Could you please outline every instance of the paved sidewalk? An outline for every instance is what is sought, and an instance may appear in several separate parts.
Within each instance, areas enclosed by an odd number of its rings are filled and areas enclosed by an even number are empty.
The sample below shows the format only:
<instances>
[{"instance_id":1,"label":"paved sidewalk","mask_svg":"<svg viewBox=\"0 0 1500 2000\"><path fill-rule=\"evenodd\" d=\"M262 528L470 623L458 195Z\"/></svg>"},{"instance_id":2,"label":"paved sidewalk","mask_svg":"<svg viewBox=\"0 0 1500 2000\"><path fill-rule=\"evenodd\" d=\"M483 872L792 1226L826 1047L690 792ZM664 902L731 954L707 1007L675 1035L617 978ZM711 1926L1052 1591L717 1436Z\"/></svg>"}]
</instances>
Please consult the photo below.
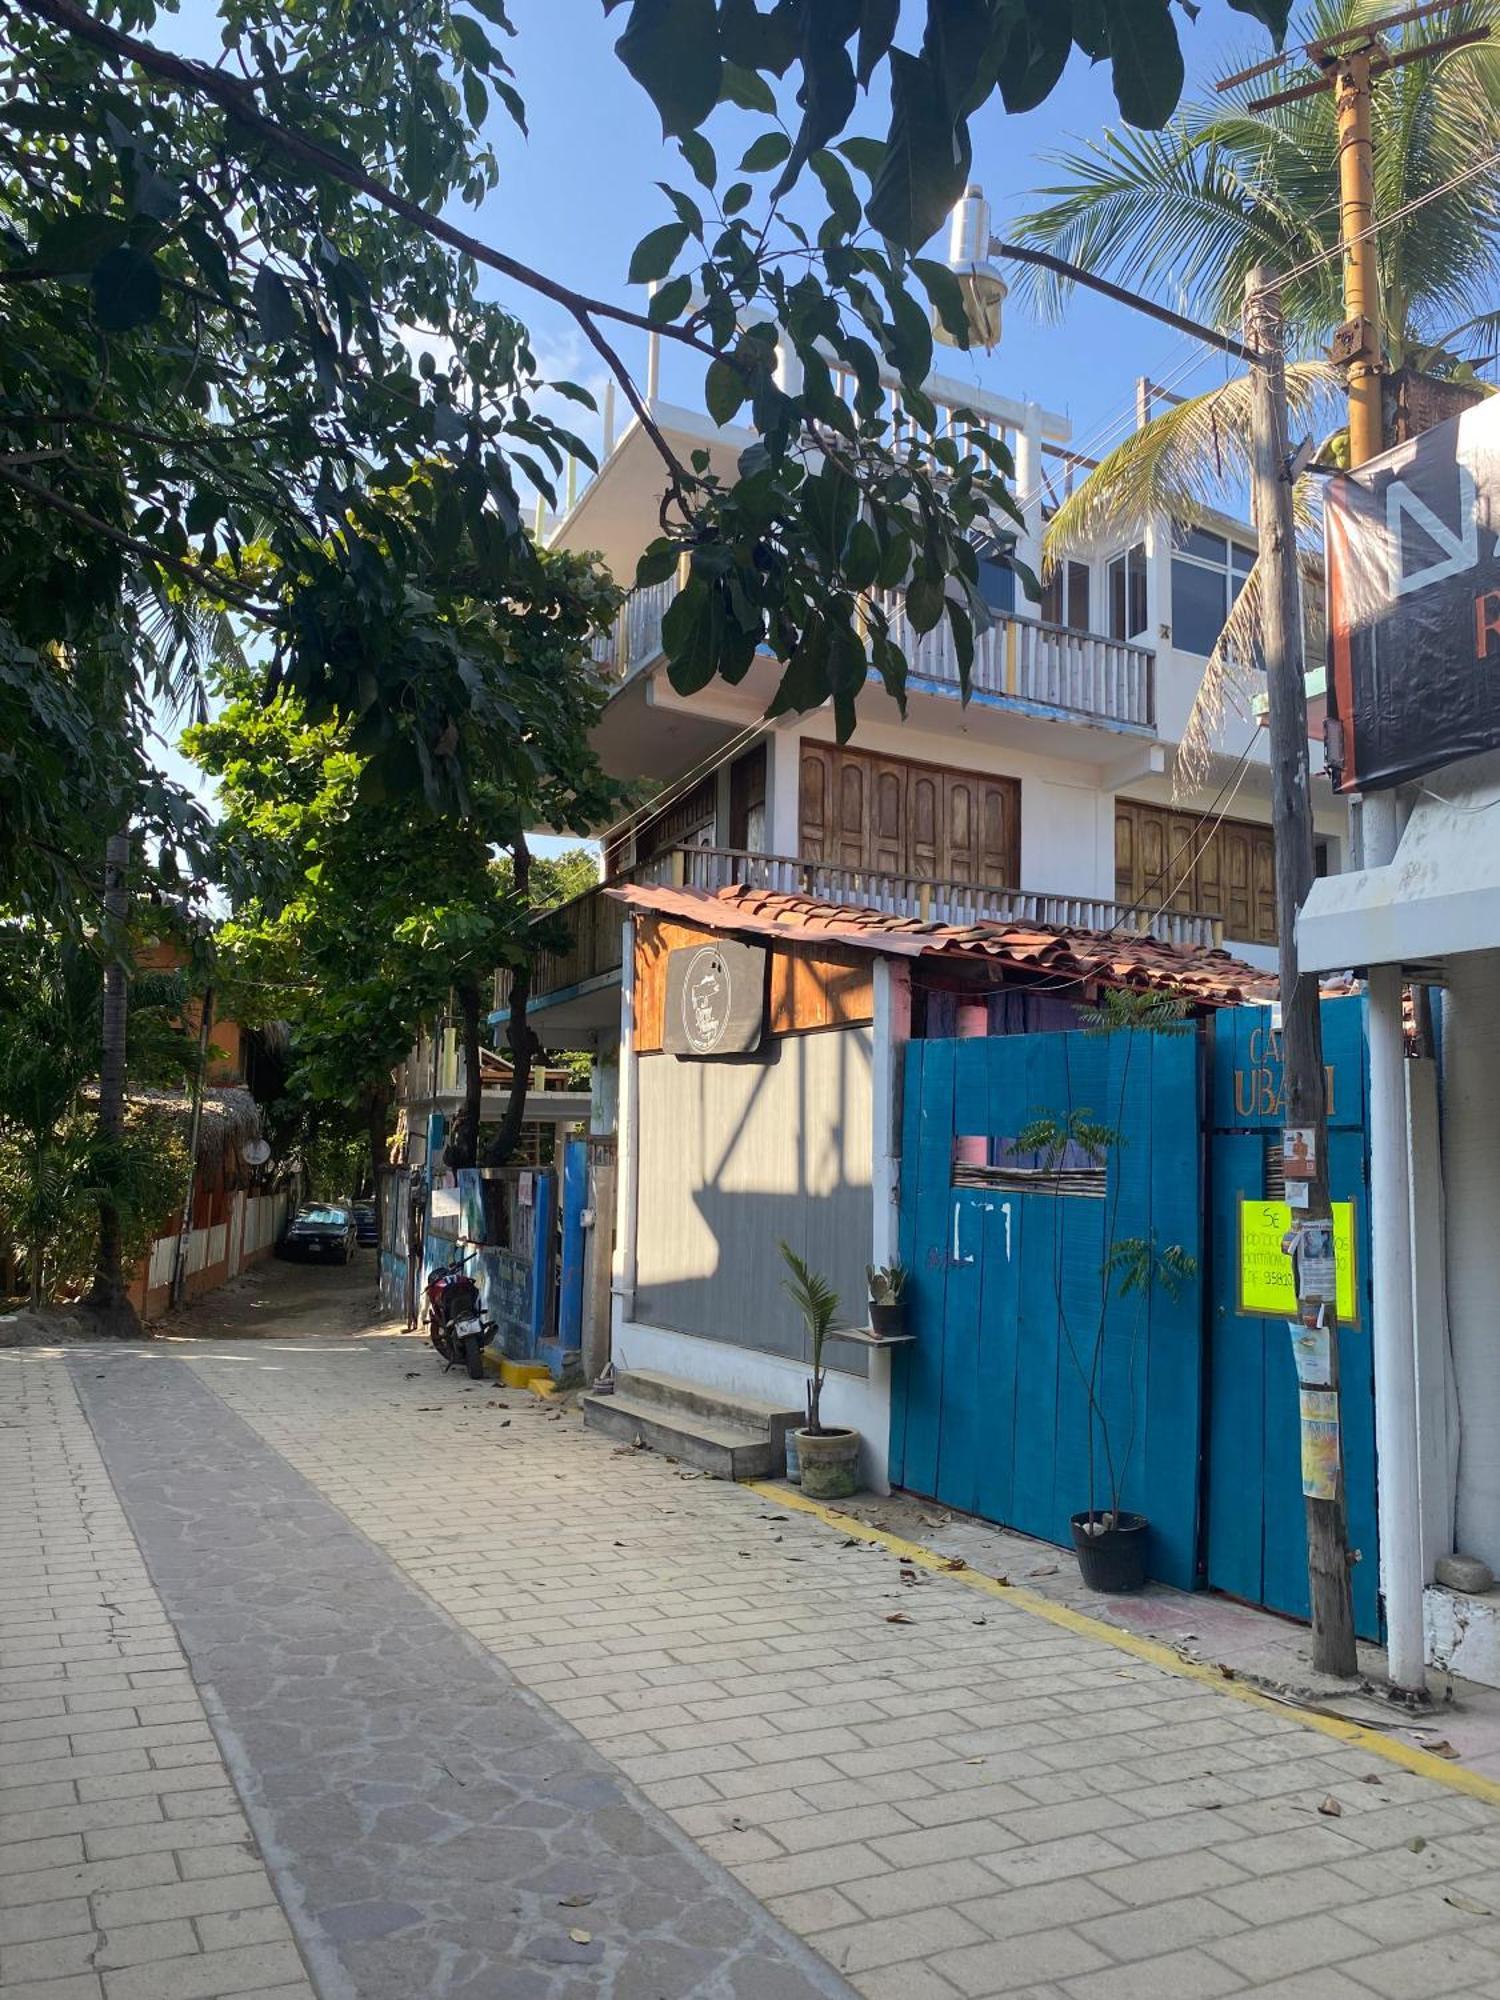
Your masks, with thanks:
<instances>
[{"instance_id":1,"label":"paved sidewalk","mask_svg":"<svg viewBox=\"0 0 1500 2000\"><path fill-rule=\"evenodd\" d=\"M213 1396L173 1398L199 1429L246 1439L214 1409L236 1412L270 1451L246 1533L272 1544L288 1497L280 1460L362 1535L402 1622L437 1604L763 1906L869 2000L1198 2000L1249 1991L1278 2000L1443 2000L1451 1994L1500 1999L1500 1810L1447 1787L937 1575L904 1577L896 1560L748 1491L696 1478L660 1458L611 1445L529 1397L446 1380L418 1342L176 1347L181 1361L82 1351L72 1361L169 1602L195 1598L191 1565L209 1547L183 1515L173 1565L158 1565L150 1491L206 1458L110 1386L115 1370L179 1369ZM143 1595L138 1561L85 1433L73 1453L89 1463L88 1524L107 1537L109 1562ZM82 1426L59 1361L21 1357L33 1425ZM629 1985L630 1952L582 1990L621 2000L668 2000L704 1989L662 1975ZM71 1988L23 1985L0 1934L2 2000L76 2000ZM616 1947L629 1904L580 1925ZM743 2000L778 2000L783 1988L755 1976ZM141 1992L213 1996L239 1989L200 1985ZM0 1373L0 1425L9 1417L11 1373ZM56 1478L41 1503L65 1515ZM453 1990L519 1995L506 1983ZM161 1617L148 1589L140 1616Z\"/></svg>"}]
</instances>

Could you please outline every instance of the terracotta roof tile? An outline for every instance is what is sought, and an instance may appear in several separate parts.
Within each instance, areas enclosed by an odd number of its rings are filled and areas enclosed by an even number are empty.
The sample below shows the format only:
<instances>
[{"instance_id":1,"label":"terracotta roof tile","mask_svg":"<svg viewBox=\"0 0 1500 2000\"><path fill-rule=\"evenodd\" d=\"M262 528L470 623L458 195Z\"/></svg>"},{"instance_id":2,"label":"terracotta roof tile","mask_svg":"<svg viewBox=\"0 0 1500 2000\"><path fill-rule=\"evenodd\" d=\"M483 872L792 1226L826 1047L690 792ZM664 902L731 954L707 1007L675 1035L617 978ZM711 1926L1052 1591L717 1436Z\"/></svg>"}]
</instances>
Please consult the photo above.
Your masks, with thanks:
<instances>
[{"instance_id":1,"label":"terracotta roof tile","mask_svg":"<svg viewBox=\"0 0 1500 2000\"><path fill-rule=\"evenodd\" d=\"M983 960L1029 974L1055 977L1062 984L1100 984L1175 992L1203 1006L1222 1006L1276 999L1277 979L1219 949L1163 943L1150 935L1050 926L1022 920L989 920L958 927L781 892L734 886L711 892L662 885L624 884L606 892L633 909L671 917L709 929L804 942L815 940L891 956Z\"/></svg>"}]
</instances>

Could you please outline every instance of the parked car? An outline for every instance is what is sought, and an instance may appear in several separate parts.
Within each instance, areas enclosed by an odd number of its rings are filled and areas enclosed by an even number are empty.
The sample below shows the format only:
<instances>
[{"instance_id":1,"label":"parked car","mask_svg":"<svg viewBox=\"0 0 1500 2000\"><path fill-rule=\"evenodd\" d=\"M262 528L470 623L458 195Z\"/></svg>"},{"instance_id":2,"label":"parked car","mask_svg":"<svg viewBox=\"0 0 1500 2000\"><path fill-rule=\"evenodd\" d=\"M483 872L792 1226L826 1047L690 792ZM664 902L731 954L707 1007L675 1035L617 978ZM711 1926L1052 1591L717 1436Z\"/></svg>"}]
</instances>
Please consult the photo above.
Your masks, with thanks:
<instances>
[{"instance_id":1,"label":"parked car","mask_svg":"<svg viewBox=\"0 0 1500 2000\"><path fill-rule=\"evenodd\" d=\"M358 1243L362 1246L377 1246L379 1238L379 1231L376 1204L372 1201L361 1200L354 1203L353 1207L356 1225Z\"/></svg>"},{"instance_id":2,"label":"parked car","mask_svg":"<svg viewBox=\"0 0 1500 2000\"><path fill-rule=\"evenodd\" d=\"M287 1225L278 1245L278 1253L285 1257L330 1257L347 1264L354 1257L357 1240L357 1229L353 1208L341 1204L314 1203L302 1205Z\"/></svg>"}]
</instances>

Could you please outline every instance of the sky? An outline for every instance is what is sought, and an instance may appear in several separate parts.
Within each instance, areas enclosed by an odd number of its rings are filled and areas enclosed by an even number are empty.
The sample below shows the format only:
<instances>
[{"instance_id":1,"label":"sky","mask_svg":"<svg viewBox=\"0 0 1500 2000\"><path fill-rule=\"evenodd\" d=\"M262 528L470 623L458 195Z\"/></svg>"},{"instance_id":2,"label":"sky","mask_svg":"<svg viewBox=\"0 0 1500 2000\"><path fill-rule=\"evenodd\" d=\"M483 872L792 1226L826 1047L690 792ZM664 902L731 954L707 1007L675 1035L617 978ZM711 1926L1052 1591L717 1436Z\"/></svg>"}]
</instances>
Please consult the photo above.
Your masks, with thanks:
<instances>
[{"instance_id":1,"label":"sky","mask_svg":"<svg viewBox=\"0 0 1500 2000\"><path fill-rule=\"evenodd\" d=\"M518 259L580 290L643 307L644 293L625 282L631 251L642 235L672 215L657 181L693 184L674 144L664 144L654 108L613 52L628 12L605 15L600 0L510 0L517 36L507 47L528 112L529 137L495 110L487 133L500 159L500 183L478 211L456 211L455 219ZM1225 358L1110 302L1075 292L1062 324L1039 324L1014 296L1007 303L1001 344L989 355L940 350L942 372L1068 415L1075 448L1094 456L1119 441L1133 420L1135 381L1142 373L1184 392L1205 389L1225 376ZM994 99L973 122L974 176L992 203L998 235L1052 179L1046 155L1089 141L1118 119L1106 67L1092 68L1076 49L1061 83L1043 107L1011 118ZM1187 66L1186 97L1206 95L1226 69L1271 53L1264 30L1221 0L1205 0L1197 21L1174 9ZM563 307L487 273L492 294L528 323L543 373L567 375L602 396L603 374ZM179 14L159 17L155 38L187 54L218 55L212 0L182 0ZM765 121L722 106L706 129L723 165L732 164ZM701 363L664 342L662 395L701 408ZM883 131L883 105L860 103L850 130ZM569 403L565 420L595 443L599 424ZM198 788L202 781L168 746L163 757L173 774ZM644 340L620 342L626 363L644 374ZM897 41L914 48L920 29L907 19Z\"/></svg>"}]
</instances>

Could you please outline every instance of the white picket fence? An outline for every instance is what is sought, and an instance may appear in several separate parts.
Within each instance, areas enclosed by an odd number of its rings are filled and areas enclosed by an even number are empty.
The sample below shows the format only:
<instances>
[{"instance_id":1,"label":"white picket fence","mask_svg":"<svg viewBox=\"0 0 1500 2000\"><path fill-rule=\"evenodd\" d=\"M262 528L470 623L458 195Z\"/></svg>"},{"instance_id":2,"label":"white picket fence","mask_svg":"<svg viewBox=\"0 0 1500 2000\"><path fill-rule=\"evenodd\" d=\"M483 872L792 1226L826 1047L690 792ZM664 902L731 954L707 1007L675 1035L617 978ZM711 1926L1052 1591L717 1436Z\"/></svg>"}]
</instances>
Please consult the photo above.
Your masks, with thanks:
<instances>
[{"instance_id":1,"label":"white picket fence","mask_svg":"<svg viewBox=\"0 0 1500 2000\"><path fill-rule=\"evenodd\" d=\"M222 1264L224 1268L218 1282L226 1282L273 1248L286 1215L287 1197L285 1190L263 1195L234 1194L228 1221L191 1231L187 1241L186 1274L189 1280ZM179 1238L175 1232L154 1239L147 1262L146 1315L153 1318L167 1309L164 1294L171 1285Z\"/></svg>"}]
</instances>

